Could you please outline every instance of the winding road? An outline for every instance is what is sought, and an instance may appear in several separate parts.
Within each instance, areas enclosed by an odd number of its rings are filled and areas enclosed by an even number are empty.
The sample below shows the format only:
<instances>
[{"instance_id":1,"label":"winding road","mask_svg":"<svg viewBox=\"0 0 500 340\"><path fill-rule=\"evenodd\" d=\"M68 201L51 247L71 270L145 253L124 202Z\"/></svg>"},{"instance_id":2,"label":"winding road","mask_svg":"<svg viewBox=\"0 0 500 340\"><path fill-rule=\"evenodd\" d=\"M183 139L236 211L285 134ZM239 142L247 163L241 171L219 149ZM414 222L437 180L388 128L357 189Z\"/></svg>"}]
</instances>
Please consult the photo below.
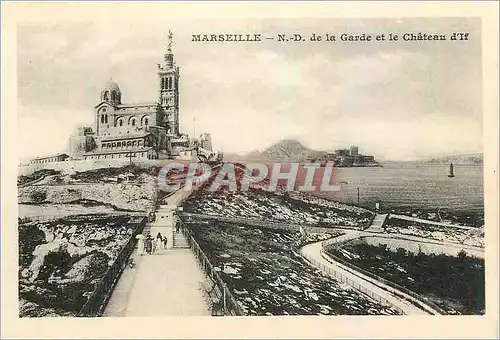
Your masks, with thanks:
<instances>
[{"instance_id":1,"label":"winding road","mask_svg":"<svg viewBox=\"0 0 500 340\"><path fill-rule=\"evenodd\" d=\"M429 306L423 305L419 307L409 301L416 300L402 292L395 289L369 277L351 269L335 261L323 252L323 241L321 241L304 246L301 251L301 255L313 265L337 279L340 277L343 282L353 286L351 282L355 282L354 288L368 291L386 301L393 306L399 309L406 315L426 315L431 314L436 315L440 313ZM340 242L359 237L354 233L350 233L336 238ZM403 296L403 299L398 296Z\"/></svg>"},{"instance_id":2,"label":"winding road","mask_svg":"<svg viewBox=\"0 0 500 340\"><path fill-rule=\"evenodd\" d=\"M437 315L442 313L435 308L427 304L421 299L417 299L398 289L383 283L356 270L336 261L323 250L324 246L332 244L344 242L358 238L365 237L383 237L390 241L398 241L417 242L437 246L445 253L451 253L455 251L457 247L462 247L462 245L450 243L439 242L413 236L409 239L405 236L390 234L373 233L365 231L349 231L343 230L344 234L325 241L316 242L305 246L301 249L301 255L313 265L330 275L352 286L356 289L363 291L367 291L397 308L407 315L419 315L428 314ZM484 257L484 249L473 247L464 247L469 252L479 257Z\"/></svg>"}]
</instances>

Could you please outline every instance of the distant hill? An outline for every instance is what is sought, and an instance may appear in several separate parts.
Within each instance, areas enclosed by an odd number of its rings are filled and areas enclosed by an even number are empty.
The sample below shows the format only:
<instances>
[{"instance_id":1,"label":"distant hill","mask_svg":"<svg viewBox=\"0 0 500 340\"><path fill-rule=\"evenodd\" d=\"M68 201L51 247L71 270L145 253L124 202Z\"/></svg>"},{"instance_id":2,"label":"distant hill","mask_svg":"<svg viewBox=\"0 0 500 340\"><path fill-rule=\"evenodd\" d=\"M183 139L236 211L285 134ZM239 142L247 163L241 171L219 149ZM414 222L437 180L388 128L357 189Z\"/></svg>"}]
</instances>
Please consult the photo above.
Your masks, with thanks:
<instances>
[{"instance_id":1,"label":"distant hill","mask_svg":"<svg viewBox=\"0 0 500 340\"><path fill-rule=\"evenodd\" d=\"M223 156L226 158L233 157L237 157L241 159L269 161L303 161L311 157L319 157L325 155L327 152L314 150L306 147L296 140L285 139L277 142L266 149L262 151L253 151L243 156L227 155L230 157Z\"/></svg>"},{"instance_id":2,"label":"distant hill","mask_svg":"<svg viewBox=\"0 0 500 340\"><path fill-rule=\"evenodd\" d=\"M426 160L418 161L418 163L433 164L446 164L451 163L459 165L474 165L483 164L483 154L477 153L479 154L466 154L454 155L450 156L438 157Z\"/></svg>"}]
</instances>

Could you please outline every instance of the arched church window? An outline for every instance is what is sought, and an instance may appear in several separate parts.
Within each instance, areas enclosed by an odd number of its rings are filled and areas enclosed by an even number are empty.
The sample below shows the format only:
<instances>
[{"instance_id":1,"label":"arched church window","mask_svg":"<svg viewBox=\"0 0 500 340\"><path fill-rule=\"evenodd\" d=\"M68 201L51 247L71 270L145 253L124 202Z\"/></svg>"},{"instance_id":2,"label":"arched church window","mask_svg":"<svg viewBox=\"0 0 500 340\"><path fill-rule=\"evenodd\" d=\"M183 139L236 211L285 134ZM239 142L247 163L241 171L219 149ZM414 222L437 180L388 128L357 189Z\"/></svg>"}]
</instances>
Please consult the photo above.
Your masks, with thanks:
<instances>
[{"instance_id":1,"label":"arched church window","mask_svg":"<svg viewBox=\"0 0 500 340\"><path fill-rule=\"evenodd\" d=\"M119 126L122 127L123 125L123 120L119 120Z\"/></svg>"},{"instance_id":2,"label":"arched church window","mask_svg":"<svg viewBox=\"0 0 500 340\"><path fill-rule=\"evenodd\" d=\"M107 125L108 121L108 115L105 115L105 122Z\"/></svg>"},{"instance_id":3,"label":"arched church window","mask_svg":"<svg viewBox=\"0 0 500 340\"><path fill-rule=\"evenodd\" d=\"M144 123L147 127L148 124L148 118L145 118Z\"/></svg>"},{"instance_id":4,"label":"arched church window","mask_svg":"<svg viewBox=\"0 0 500 340\"><path fill-rule=\"evenodd\" d=\"M132 119L131 121L131 125L134 126L135 126L135 119Z\"/></svg>"},{"instance_id":5,"label":"arched church window","mask_svg":"<svg viewBox=\"0 0 500 340\"><path fill-rule=\"evenodd\" d=\"M109 100L109 91L105 91L104 94L104 99L105 101Z\"/></svg>"},{"instance_id":6,"label":"arched church window","mask_svg":"<svg viewBox=\"0 0 500 340\"><path fill-rule=\"evenodd\" d=\"M116 100L116 93L117 92L113 91L111 93L111 100L114 101Z\"/></svg>"},{"instance_id":7,"label":"arched church window","mask_svg":"<svg viewBox=\"0 0 500 340\"><path fill-rule=\"evenodd\" d=\"M165 78L161 78L161 89L165 89Z\"/></svg>"},{"instance_id":8,"label":"arched church window","mask_svg":"<svg viewBox=\"0 0 500 340\"><path fill-rule=\"evenodd\" d=\"M104 124L105 122L105 120L104 115L101 115L101 123Z\"/></svg>"}]
</instances>

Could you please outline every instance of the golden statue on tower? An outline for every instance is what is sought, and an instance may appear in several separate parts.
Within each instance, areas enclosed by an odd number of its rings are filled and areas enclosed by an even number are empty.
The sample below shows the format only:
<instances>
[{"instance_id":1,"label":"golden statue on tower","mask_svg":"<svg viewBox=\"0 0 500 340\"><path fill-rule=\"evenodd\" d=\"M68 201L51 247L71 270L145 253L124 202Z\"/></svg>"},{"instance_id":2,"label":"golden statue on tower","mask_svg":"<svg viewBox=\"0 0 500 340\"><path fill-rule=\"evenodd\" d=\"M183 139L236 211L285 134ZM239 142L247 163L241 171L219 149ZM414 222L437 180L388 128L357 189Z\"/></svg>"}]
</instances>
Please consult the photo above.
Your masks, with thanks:
<instances>
[{"instance_id":1,"label":"golden statue on tower","mask_svg":"<svg viewBox=\"0 0 500 340\"><path fill-rule=\"evenodd\" d=\"M172 52L172 41L173 35L171 30L169 30L168 38L168 42L167 44L168 48L167 50L170 55Z\"/></svg>"}]
</instances>

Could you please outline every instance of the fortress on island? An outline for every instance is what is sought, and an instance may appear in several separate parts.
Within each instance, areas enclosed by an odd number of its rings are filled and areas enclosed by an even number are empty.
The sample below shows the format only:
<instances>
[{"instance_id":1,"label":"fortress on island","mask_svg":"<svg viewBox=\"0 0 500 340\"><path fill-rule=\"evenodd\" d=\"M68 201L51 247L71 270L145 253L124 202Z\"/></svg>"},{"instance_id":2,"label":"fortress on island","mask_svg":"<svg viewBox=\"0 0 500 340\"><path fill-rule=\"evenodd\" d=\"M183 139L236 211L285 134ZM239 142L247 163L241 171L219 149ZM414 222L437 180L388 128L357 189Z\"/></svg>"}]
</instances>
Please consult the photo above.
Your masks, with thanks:
<instances>
[{"instance_id":1,"label":"fortress on island","mask_svg":"<svg viewBox=\"0 0 500 340\"><path fill-rule=\"evenodd\" d=\"M124 103L122 93L117 82L111 79L105 82L100 91L99 101L94 108L94 125L81 127L70 137L68 154L61 154L36 158L30 161L31 164L37 164L57 162L68 160L102 160L123 159L133 157L137 160L144 159L162 159L191 158L193 153L207 159L213 158L211 135L203 132L198 140L180 132L179 124L179 90L180 68L176 64L172 50L172 32L169 31L168 40L163 63L157 65L158 85L158 98L156 102L144 103Z\"/></svg>"},{"instance_id":2,"label":"fortress on island","mask_svg":"<svg viewBox=\"0 0 500 340\"><path fill-rule=\"evenodd\" d=\"M361 167L366 166L370 167L379 166L381 165L377 162L376 163L374 156L370 155L363 155L358 152L358 146L352 146L348 149L336 149L334 153L327 154L324 158L326 161L333 162L335 166L342 167Z\"/></svg>"}]
</instances>

